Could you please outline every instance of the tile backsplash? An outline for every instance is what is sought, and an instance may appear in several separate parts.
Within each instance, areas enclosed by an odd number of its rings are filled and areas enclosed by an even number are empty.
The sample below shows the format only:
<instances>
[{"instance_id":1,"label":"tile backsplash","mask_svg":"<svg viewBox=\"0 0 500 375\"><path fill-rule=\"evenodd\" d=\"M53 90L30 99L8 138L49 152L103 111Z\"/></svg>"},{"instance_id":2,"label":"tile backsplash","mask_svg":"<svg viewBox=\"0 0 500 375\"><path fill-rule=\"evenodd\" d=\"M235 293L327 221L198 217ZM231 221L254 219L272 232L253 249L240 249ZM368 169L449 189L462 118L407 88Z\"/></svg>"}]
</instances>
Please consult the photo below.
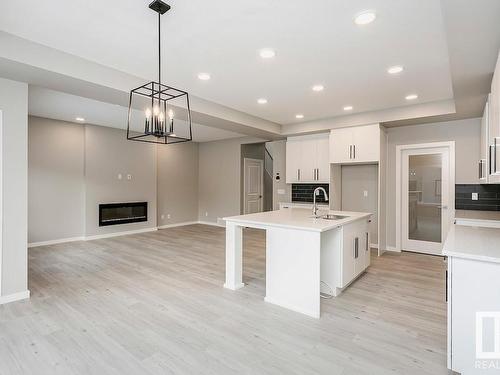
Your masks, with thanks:
<instances>
[{"instance_id":1,"label":"tile backsplash","mask_svg":"<svg viewBox=\"0 0 500 375\"><path fill-rule=\"evenodd\" d=\"M455 209L466 210L497 211L500 211L500 184L455 184ZM478 193L478 200L472 200L472 193Z\"/></svg>"},{"instance_id":2,"label":"tile backsplash","mask_svg":"<svg viewBox=\"0 0 500 375\"><path fill-rule=\"evenodd\" d=\"M292 202L313 202L313 194L314 190L318 187L323 187L329 194L329 184L292 184ZM323 193L319 193L321 194L316 197L316 202L325 202L325 198Z\"/></svg>"}]
</instances>

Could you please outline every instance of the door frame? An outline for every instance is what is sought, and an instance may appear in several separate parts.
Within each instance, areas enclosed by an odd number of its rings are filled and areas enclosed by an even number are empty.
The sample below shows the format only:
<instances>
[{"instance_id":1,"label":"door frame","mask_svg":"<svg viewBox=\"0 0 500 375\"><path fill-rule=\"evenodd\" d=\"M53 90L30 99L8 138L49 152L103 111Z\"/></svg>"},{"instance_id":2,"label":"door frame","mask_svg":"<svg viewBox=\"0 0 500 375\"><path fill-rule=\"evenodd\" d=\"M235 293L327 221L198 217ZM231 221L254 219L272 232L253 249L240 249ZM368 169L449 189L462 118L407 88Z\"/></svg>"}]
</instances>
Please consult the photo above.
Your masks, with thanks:
<instances>
[{"instance_id":1,"label":"door frame","mask_svg":"<svg viewBox=\"0 0 500 375\"><path fill-rule=\"evenodd\" d=\"M258 162L261 166L261 170L262 172L260 184L261 185L260 189L262 194L262 198L260 198L260 212L262 212L264 208L263 206L264 198L264 161L260 159L248 158L244 158L243 175L244 175L243 182L243 214L247 214L247 207L246 203L247 191L247 165L249 161L254 162Z\"/></svg>"},{"instance_id":2,"label":"door frame","mask_svg":"<svg viewBox=\"0 0 500 375\"><path fill-rule=\"evenodd\" d=\"M2 263L3 257L3 121L3 113L0 109L0 300L2 295L2 275L3 261Z\"/></svg>"},{"instance_id":3,"label":"door frame","mask_svg":"<svg viewBox=\"0 0 500 375\"><path fill-rule=\"evenodd\" d=\"M401 145L396 146L396 228L396 251L402 252L402 227L401 223L402 213L402 158L403 151L415 149L428 148L448 148L449 154L449 168L450 172L449 181L449 214L452 219L455 217L455 141L448 141L444 142L437 142L417 144ZM442 238L443 244L446 238Z\"/></svg>"}]
</instances>

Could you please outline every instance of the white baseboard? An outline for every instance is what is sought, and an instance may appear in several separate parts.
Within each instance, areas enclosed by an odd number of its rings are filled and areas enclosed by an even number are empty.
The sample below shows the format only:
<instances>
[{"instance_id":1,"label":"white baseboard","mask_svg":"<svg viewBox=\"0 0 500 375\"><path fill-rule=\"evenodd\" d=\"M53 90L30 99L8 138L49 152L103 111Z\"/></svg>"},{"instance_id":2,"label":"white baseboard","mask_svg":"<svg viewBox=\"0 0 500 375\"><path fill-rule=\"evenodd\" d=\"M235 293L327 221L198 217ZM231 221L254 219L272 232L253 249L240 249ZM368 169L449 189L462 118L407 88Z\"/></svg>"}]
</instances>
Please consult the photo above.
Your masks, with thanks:
<instances>
[{"instance_id":1,"label":"white baseboard","mask_svg":"<svg viewBox=\"0 0 500 375\"><path fill-rule=\"evenodd\" d=\"M401 252L400 250L393 246L386 246L386 251L397 252Z\"/></svg>"},{"instance_id":2,"label":"white baseboard","mask_svg":"<svg viewBox=\"0 0 500 375\"><path fill-rule=\"evenodd\" d=\"M0 305L13 302L30 298L30 292L31 291L27 290L25 291L8 295L4 296L0 296Z\"/></svg>"},{"instance_id":3,"label":"white baseboard","mask_svg":"<svg viewBox=\"0 0 500 375\"><path fill-rule=\"evenodd\" d=\"M45 246L57 244L70 242L81 241L85 240L85 237L81 236L79 237L75 237L59 239L46 241L42 241L38 242L28 243L28 248L43 246Z\"/></svg>"},{"instance_id":4,"label":"white baseboard","mask_svg":"<svg viewBox=\"0 0 500 375\"><path fill-rule=\"evenodd\" d=\"M191 225L197 224L200 222L196 221L191 221L189 222L185 222L169 224L158 226L158 229L165 229L177 227Z\"/></svg>"},{"instance_id":5,"label":"white baseboard","mask_svg":"<svg viewBox=\"0 0 500 375\"><path fill-rule=\"evenodd\" d=\"M198 224L200 224L214 226L221 227L225 228L225 225L219 223L206 221L198 221Z\"/></svg>"},{"instance_id":6,"label":"white baseboard","mask_svg":"<svg viewBox=\"0 0 500 375\"><path fill-rule=\"evenodd\" d=\"M155 227L152 227L150 228L146 228L134 230L120 232L116 232L103 234L88 236L87 236L83 239L86 241L100 239L108 238L127 235L137 234L155 231L159 228Z\"/></svg>"},{"instance_id":7,"label":"white baseboard","mask_svg":"<svg viewBox=\"0 0 500 375\"><path fill-rule=\"evenodd\" d=\"M378 244L370 244L370 248L378 249L379 245L378 247Z\"/></svg>"}]
</instances>

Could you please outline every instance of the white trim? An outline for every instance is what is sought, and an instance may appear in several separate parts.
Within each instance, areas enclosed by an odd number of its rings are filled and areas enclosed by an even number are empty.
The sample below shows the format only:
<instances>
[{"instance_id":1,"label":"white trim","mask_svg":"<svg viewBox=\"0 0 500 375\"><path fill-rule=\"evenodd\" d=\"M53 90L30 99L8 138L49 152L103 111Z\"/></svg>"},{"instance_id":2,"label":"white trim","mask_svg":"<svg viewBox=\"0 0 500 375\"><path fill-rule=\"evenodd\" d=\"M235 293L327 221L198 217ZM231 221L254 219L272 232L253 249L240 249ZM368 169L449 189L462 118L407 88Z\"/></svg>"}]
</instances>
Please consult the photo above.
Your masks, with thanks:
<instances>
[{"instance_id":1,"label":"white trim","mask_svg":"<svg viewBox=\"0 0 500 375\"><path fill-rule=\"evenodd\" d=\"M500 228L500 222L497 220L474 219L464 218L457 218L455 219L455 223L456 225L469 226L479 227L494 228Z\"/></svg>"},{"instance_id":2,"label":"white trim","mask_svg":"<svg viewBox=\"0 0 500 375\"><path fill-rule=\"evenodd\" d=\"M318 312L312 311L290 304L286 302L282 302L267 296L264 299L265 302L269 303L300 313L304 314L313 318L319 319L320 318L320 314Z\"/></svg>"},{"instance_id":3,"label":"white trim","mask_svg":"<svg viewBox=\"0 0 500 375\"><path fill-rule=\"evenodd\" d=\"M87 236L83 239L86 241L100 239L115 237L120 236L136 234L150 232L155 231L159 228L155 227L151 227L153 228L146 228L128 231L118 232L109 233L97 235L89 236Z\"/></svg>"},{"instance_id":4,"label":"white trim","mask_svg":"<svg viewBox=\"0 0 500 375\"><path fill-rule=\"evenodd\" d=\"M16 293L4 296L0 296L0 305L13 302L30 298L30 292L31 291L27 290L25 291Z\"/></svg>"},{"instance_id":5,"label":"white trim","mask_svg":"<svg viewBox=\"0 0 500 375\"><path fill-rule=\"evenodd\" d=\"M225 228L225 226L217 223L206 221L192 221L188 222L184 222L164 225L152 228L148 228L130 231L118 232L111 233L99 235L90 236L84 237L86 236L67 238L59 239L30 243L28 245L29 248L43 246L72 242L79 241L89 241L98 239L114 237L135 234L150 232L155 231L161 229L165 229L184 226L195 225L197 224L213 226Z\"/></svg>"},{"instance_id":6,"label":"white trim","mask_svg":"<svg viewBox=\"0 0 500 375\"><path fill-rule=\"evenodd\" d=\"M435 142L418 144L398 145L396 147L396 244L395 251L402 252L401 220L402 198L401 194L402 184L402 153L404 150L408 150L424 148L440 148L445 147L449 149L449 167L451 172L450 174L449 187L450 192L449 197L450 217L454 219L455 213L455 141L447 141L443 142ZM444 237L441 242L444 243Z\"/></svg>"},{"instance_id":7,"label":"white trim","mask_svg":"<svg viewBox=\"0 0 500 375\"><path fill-rule=\"evenodd\" d=\"M42 241L38 242L28 243L28 248L38 247L41 246L45 246L63 243L79 241L84 241L85 239L84 235L79 237L75 237L58 239L54 240Z\"/></svg>"},{"instance_id":8,"label":"white trim","mask_svg":"<svg viewBox=\"0 0 500 375\"><path fill-rule=\"evenodd\" d=\"M386 251L395 252L401 252L401 250L398 250L396 247L392 246L386 246L386 250L385 248Z\"/></svg>"},{"instance_id":9,"label":"white trim","mask_svg":"<svg viewBox=\"0 0 500 375\"><path fill-rule=\"evenodd\" d=\"M162 225L157 227L158 230L163 229L173 228L176 227L192 225L200 223L197 221L191 221L189 222L183 222L170 224Z\"/></svg>"},{"instance_id":10,"label":"white trim","mask_svg":"<svg viewBox=\"0 0 500 375\"><path fill-rule=\"evenodd\" d=\"M379 247L378 243L374 244L371 244L370 242L369 247L371 248L378 249Z\"/></svg>"},{"instance_id":11,"label":"white trim","mask_svg":"<svg viewBox=\"0 0 500 375\"><path fill-rule=\"evenodd\" d=\"M225 228L227 226L218 223L207 221L198 221L197 223L199 224L213 226L221 227Z\"/></svg>"}]
</instances>

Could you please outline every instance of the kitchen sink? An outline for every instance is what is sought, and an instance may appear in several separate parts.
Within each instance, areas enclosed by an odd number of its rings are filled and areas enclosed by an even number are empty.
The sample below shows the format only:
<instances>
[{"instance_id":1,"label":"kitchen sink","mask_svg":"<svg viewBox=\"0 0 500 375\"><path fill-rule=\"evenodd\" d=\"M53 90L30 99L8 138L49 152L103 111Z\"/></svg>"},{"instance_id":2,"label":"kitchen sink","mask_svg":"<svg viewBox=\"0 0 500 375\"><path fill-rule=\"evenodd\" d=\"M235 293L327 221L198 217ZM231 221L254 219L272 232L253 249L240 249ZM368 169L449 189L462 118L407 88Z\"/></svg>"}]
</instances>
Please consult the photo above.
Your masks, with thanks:
<instances>
[{"instance_id":1,"label":"kitchen sink","mask_svg":"<svg viewBox=\"0 0 500 375\"><path fill-rule=\"evenodd\" d=\"M331 214L328 214L320 216L321 219L330 220L339 220L344 219L350 217L348 216L339 215Z\"/></svg>"}]
</instances>

